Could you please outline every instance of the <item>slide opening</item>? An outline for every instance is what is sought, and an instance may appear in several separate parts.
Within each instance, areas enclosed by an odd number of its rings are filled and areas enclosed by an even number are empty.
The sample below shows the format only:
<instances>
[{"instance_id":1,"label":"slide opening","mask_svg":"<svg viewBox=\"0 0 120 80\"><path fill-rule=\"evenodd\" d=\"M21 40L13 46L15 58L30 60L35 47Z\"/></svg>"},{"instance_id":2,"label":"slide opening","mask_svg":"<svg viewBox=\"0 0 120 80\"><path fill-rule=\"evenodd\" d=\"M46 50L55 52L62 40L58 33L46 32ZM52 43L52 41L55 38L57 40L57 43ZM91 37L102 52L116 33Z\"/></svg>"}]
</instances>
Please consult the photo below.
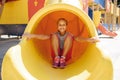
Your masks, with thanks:
<instances>
[{"instance_id":1,"label":"slide opening","mask_svg":"<svg viewBox=\"0 0 120 80\"><path fill-rule=\"evenodd\" d=\"M89 37L89 33L88 29L84 23L79 17L72 13L64 10L60 10L58 11L54 11L50 13L49 13L40 20L38 24L35 24L36 28L32 31L32 33L37 34L42 34L49 35L56 32L57 30L57 20L60 18L66 18L64 19L68 20L68 24L67 31L71 33L75 36L79 36L80 35L82 37L87 37L85 38ZM33 39L33 43L38 52L43 56L46 61L51 62L50 60L52 60L51 57L51 40L43 40ZM69 63L73 62L78 59L79 59L82 54L83 54L87 47L88 43L86 42L79 42L73 41L72 53L71 57L72 57L70 61L69 62Z\"/></svg>"}]
</instances>

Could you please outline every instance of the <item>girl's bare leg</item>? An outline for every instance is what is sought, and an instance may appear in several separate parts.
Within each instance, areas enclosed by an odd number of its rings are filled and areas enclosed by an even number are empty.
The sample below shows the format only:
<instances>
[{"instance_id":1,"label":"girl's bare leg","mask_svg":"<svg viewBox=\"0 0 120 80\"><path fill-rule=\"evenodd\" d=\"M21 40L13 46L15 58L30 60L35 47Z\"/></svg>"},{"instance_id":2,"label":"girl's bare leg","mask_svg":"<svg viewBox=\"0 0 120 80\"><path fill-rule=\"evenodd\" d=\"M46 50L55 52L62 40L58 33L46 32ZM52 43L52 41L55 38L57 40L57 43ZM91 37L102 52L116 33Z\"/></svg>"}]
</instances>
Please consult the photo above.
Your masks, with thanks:
<instances>
[{"instance_id":1,"label":"girl's bare leg","mask_svg":"<svg viewBox=\"0 0 120 80\"><path fill-rule=\"evenodd\" d=\"M68 35L65 41L64 46L64 47L63 51L64 49L62 57L63 56L64 56L64 58L70 49L71 49L72 45L72 41L73 41L71 36L69 35Z\"/></svg>"},{"instance_id":2,"label":"girl's bare leg","mask_svg":"<svg viewBox=\"0 0 120 80\"><path fill-rule=\"evenodd\" d=\"M58 68L59 66L60 56L58 54L59 42L57 37L54 33L54 35L52 35L52 47L55 54L55 57L53 61L53 66L54 68Z\"/></svg>"},{"instance_id":3,"label":"girl's bare leg","mask_svg":"<svg viewBox=\"0 0 120 80\"><path fill-rule=\"evenodd\" d=\"M57 55L58 57L58 54L59 42L57 37L54 33L54 35L52 35L52 47L56 57Z\"/></svg>"},{"instance_id":4,"label":"girl's bare leg","mask_svg":"<svg viewBox=\"0 0 120 80\"><path fill-rule=\"evenodd\" d=\"M63 52L63 54L60 59L60 68L65 68L66 63L65 59L66 55L72 46L72 41L73 41L71 36L70 37L69 34L65 40Z\"/></svg>"}]
</instances>

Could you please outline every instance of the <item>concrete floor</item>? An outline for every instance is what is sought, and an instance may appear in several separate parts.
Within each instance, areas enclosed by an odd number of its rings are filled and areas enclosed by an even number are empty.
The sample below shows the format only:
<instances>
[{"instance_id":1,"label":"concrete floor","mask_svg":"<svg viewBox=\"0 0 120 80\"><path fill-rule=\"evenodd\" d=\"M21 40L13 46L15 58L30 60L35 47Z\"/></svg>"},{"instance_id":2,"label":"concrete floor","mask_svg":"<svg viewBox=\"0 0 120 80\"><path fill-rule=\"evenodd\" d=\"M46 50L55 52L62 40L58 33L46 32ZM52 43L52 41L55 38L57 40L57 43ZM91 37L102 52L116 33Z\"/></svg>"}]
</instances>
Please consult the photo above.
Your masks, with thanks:
<instances>
[{"instance_id":1,"label":"concrete floor","mask_svg":"<svg viewBox=\"0 0 120 80\"><path fill-rule=\"evenodd\" d=\"M0 74L1 72L2 61L6 52L10 47L15 45L19 43L20 40L16 39L0 39ZM0 75L0 80L1 80L1 76Z\"/></svg>"},{"instance_id":2,"label":"concrete floor","mask_svg":"<svg viewBox=\"0 0 120 80\"><path fill-rule=\"evenodd\" d=\"M114 73L114 77L113 80L120 80L120 49L119 51L120 47L119 49L120 43L120 35L118 35L118 36L114 38L110 38L103 35L102 35L98 37L101 37L100 40L102 42L98 43L98 44L103 47L106 51L106 53L105 54L110 57L113 64ZM18 39L0 39L0 67L1 69L1 64L4 56L6 52L8 49L9 48L12 46L13 46L19 43L20 40ZM116 32L119 34L120 34L120 32Z\"/></svg>"},{"instance_id":3,"label":"concrete floor","mask_svg":"<svg viewBox=\"0 0 120 80\"><path fill-rule=\"evenodd\" d=\"M111 58L113 65L114 74L113 77L114 75L113 80L120 80L120 35L119 35L118 36L113 39L114 38L100 38L101 41L100 44L106 51L106 53L105 54ZM117 34L120 34L120 31L119 33Z\"/></svg>"}]
</instances>

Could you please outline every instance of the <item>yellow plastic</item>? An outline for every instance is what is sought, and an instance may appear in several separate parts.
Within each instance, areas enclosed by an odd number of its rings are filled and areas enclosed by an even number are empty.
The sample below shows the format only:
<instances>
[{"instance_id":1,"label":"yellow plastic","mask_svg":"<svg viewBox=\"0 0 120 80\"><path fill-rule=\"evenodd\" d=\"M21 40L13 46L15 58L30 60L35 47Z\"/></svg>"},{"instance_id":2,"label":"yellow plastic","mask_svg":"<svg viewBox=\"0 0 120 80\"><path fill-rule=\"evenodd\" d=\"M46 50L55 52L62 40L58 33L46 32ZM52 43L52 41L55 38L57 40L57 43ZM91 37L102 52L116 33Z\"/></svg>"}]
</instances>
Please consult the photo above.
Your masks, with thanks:
<instances>
[{"instance_id":1,"label":"yellow plastic","mask_svg":"<svg viewBox=\"0 0 120 80\"><path fill-rule=\"evenodd\" d=\"M93 17L93 21L96 27L98 27L99 23L100 24L101 12L102 11L94 11L93 14L94 14Z\"/></svg>"},{"instance_id":2,"label":"yellow plastic","mask_svg":"<svg viewBox=\"0 0 120 80\"><path fill-rule=\"evenodd\" d=\"M28 22L28 12L27 1L29 0L18 0L16 1L12 1L5 3L4 8L2 12L2 15L0 17L0 24L27 24Z\"/></svg>"},{"instance_id":3,"label":"yellow plastic","mask_svg":"<svg viewBox=\"0 0 120 80\"><path fill-rule=\"evenodd\" d=\"M27 41L26 38L23 38L19 44L15 46L10 48L7 52L3 60L2 67L2 80L112 80L113 76L113 69L112 64L110 59L105 56L103 50L97 45L99 44L85 43L78 43L75 45L80 44L80 48L82 52L83 50L83 54L78 57L74 60L75 55L71 56L73 57L72 59L74 62L71 61L71 64L68 64L65 69L56 69L52 68L51 59L48 55L50 54L45 52L49 52L49 48L48 47L50 42L46 40L45 42L43 41L38 40L34 39ZM89 32L84 32L84 29L83 32L84 34L81 33L81 36L88 37L92 37L97 36L96 30L94 24L86 14L79 8L71 5L71 3L69 6L68 0L59 0L57 1L61 1L58 5L57 3L47 5L42 9L37 12L32 18L28 24L27 28L26 28L25 32L40 34L43 30L44 34L51 34L47 32L48 29L52 31L55 28L50 26L50 27L42 27L42 21L44 22L44 19L48 21L46 24L49 24L49 21L54 22L58 18L54 18L54 16L50 18L46 18L50 16L55 12L57 14L62 11L66 13L68 12L69 13L73 14L78 17L76 19L81 21L83 23L78 23L80 24L84 23L84 26L80 25L79 28L82 27ZM75 18L70 16L69 17L65 17L64 14L60 14L59 16L54 15L59 18L60 16L64 17L68 19L68 21L75 21L70 19ZM74 49L76 49L76 53L75 52L75 50L73 50L73 54L74 54L78 53L79 53L79 47L75 47L74 45ZM68 1L67 2L67 4L62 3L62 1ZM73 31L76 36L78 34ZM85 49L82 48L81 44L82 44ZM74 31L74 29L76 28L72 27ZM90 35L86 35L86 33L88 34ZM71 30L72 32L72 29L68 29ZM87 46L83 45L86 44ZM77 0L72 0L75 1ZM75 41L74 44L76 43ZM45 33L44 31L45 29Z\"/></svg>"}]
</instances>

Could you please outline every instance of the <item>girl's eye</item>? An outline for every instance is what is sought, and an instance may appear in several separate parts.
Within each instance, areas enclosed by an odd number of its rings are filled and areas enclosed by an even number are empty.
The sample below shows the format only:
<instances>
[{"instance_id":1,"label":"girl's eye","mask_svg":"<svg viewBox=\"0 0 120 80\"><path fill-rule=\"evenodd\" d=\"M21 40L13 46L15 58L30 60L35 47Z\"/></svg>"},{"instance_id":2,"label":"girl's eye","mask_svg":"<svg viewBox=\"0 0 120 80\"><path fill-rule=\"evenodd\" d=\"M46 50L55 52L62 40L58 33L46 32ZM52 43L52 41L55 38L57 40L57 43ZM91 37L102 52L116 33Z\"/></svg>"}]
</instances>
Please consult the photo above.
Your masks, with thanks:
<instances>
[{"instance_id":1,"label":"girl's eye","mask_svg":"<svg viewBox=\"0 0 120 80\"><path fill-rule=\"evenodd\" d=\"M66 24L59 24L59 26L66 26Z\"/></svg>"}]
</instances>

